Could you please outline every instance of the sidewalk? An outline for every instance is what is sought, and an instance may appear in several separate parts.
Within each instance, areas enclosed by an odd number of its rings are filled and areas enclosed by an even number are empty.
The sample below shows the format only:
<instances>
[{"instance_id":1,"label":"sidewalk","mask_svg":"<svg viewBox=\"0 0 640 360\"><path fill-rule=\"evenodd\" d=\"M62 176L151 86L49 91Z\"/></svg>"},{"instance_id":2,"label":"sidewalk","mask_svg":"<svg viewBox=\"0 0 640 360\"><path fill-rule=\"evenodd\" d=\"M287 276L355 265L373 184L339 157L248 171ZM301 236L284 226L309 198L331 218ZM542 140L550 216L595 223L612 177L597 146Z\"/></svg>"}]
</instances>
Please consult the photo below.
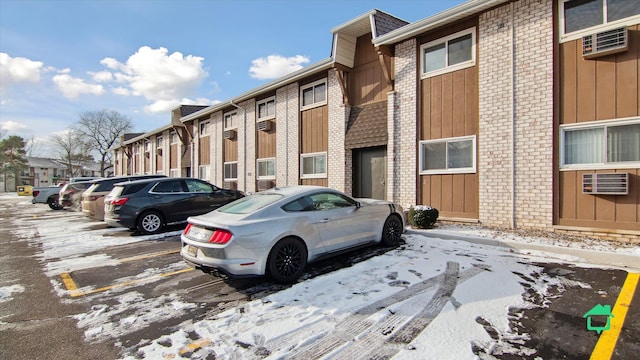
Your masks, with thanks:
<instances>
[{"instance_id":1,"label":"sidewalk","mask_svg":"<svg viewBox=\"0 0 640 360\"><path fill-rule=\"evenodd\" d=\"M564 262L589 264L599 266L620 268L632 272L640 272L640 246L617 244L599 240L586 238L582 241L573 239L569 241L559 234L549 233L554 238L545 238L537 236L530 237L518 235L514 232L493 230L473 225L443 225L439 224L433 229L415 229L408 227L405 233L446 240L458 240L477 244L507 248L522 253L533 254L538 253L542 256L554 258Z\"/></svg>"}]
</instances>

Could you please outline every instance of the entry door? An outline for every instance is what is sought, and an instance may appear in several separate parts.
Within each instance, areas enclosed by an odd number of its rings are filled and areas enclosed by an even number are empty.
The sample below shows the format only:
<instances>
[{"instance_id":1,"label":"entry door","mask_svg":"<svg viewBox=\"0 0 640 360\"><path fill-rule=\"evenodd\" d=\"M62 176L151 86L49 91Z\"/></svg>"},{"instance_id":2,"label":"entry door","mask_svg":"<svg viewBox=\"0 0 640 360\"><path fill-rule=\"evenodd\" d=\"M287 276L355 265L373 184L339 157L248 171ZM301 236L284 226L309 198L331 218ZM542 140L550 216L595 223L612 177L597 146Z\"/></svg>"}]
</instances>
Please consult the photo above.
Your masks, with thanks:
<instances>
[{"instance_id":1,"label":"entry door","mask_svg":"<svg viewBox=\"0 0 640 360\"><path fill-rule=\"evenodd\" d=\"M372 149L361 149L354 151L354 159L355 163L354 176L354 196L363 198L386 199L386 181L387 167L386 148L376 148Z\"/></svg>"}]
</instances>

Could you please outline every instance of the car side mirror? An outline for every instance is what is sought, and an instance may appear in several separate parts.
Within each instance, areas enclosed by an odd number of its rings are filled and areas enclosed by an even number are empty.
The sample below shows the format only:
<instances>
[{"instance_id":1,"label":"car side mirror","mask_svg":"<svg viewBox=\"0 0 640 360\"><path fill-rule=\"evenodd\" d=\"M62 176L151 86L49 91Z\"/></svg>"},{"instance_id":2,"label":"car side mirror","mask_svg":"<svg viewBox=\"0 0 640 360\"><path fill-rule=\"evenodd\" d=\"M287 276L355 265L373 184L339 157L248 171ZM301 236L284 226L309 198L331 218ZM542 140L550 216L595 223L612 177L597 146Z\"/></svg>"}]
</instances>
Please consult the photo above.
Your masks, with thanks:
<instances>
[{"instance_id":1,"label":"car side mirror","mask_svg":"<svg viewBox=\"0 0 640 360\"><path fill-rule=\"evenodd\" d=\"M356 209L362 208L361 207L361 203L360 202L356 202L355 205Z\"/></svg>"}]
</instances>

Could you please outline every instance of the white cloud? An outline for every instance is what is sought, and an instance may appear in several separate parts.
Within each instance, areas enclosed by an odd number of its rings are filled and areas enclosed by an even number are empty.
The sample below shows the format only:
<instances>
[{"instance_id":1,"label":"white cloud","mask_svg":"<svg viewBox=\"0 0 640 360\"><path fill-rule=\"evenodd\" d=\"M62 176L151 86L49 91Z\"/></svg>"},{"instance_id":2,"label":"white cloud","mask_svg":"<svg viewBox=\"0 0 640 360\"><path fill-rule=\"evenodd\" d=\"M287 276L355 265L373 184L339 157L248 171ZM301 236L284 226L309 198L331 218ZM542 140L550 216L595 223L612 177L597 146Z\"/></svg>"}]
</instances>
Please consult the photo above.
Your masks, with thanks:
<instances>
[{"instance_id":1,"label":"white cloud","mask_svg":"<svg viewBox=\"0 0 640 360\"><path fill-rule=\"evenodd\" d=\"M23 123L20 123L12 121L3 121L5 122L0 122L0 129L12 132L17 131L23 130L27 129L27 125Z\"/></svg>"},{"instance_id":2,"label":"white cloud","mask_svg":"<svg viewBox=\"0 0 640 360\"><path fill-rule=\"evenodd\" d=\"M87 83L82 79L73 77L66 73L62 73L64 74L59 74L53 77L53 81L66 98L72 99L76 98L82 94L102 95L105 91L102 85L92 84Z\"/></svg>"},{"instance_id":3,"label":"white cloud","mask_svg":"<svg viewBox=\"0 0 640 360\"><path fill-rule=\"evenodd\" d=\"M31 83L36 83L40 81L41 72L44 71L43 66L43 62L37 61L33 61L29 59L21 57L12 57L5 53L0 53L0 77L2 80L0 83L0 90L4 90L13 84L26 82Z\"/></svg>"},{"instance_id":4,"label":"white cloud","mask_svg":"<svg viewBox=\"0 0 640 360\"><path fill-rule=\"evenodd\" d=\"M113 88L112 91L114 94L124 96L128 96L132 94L130 90L124 87L115 87L117 88Z\"/></svg>"},{"instance_id":5,"label":"white cloud","mask_svg":"<svg viewBox=\"0 0 640 360\"><path fill-rule=\"evenodd\" d=\"M121 63L112 58L105 58L100 62L106 67L114 71L113 76L114 81L122 85L112 92L122 95L142 96L153 102L145 107L145 112L163 112L177 107L180 103L180 99L196 93L201 83L208 75L203 66L203 58L190 55L185 56L177 51L169 55L167 48L153 49L147 46L143 46L135 54L131 55L125 63Z\"/></svg>"},{"instance_id":6,"label":"white cloud","mask_svg":"<svg viewBox=\"0 0 640 360\"><path fill-rule=\"evenodd\" d=\"M251 77L262 80L269 79L274 79L283 76L299 69L303 68L303 64L310 62L309 58L301 55L292 56L287 58L279 55L270 55L265 58L259 58L252 61L252 65L249 70Z\"/></svg>"},{"instance_id":7,"label":"white cloud","mask_svg":"<svg viewBox=\"0 0 640 360\"><path fill-rule=\"evenodd\" d=\"M92 77L93 80L97 82L107 82L112 81L114 77L112 73L108 71L101 71L99 72L89 72L89 73Z\"/></svg>"}]
</instances>

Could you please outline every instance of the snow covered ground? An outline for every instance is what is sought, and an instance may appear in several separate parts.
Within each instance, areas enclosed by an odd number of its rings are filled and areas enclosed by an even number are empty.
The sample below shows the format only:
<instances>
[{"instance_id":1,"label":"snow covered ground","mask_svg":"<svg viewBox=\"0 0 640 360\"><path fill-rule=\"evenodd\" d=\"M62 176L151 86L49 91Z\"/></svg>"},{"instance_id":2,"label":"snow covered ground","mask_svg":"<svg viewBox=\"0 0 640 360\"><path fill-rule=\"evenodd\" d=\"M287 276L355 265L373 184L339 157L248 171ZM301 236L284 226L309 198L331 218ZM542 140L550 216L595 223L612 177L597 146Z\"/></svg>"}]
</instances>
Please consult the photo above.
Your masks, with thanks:
<instances>
[{"instance_id":1,"label":"snow covered ground","mask_svg":"<svg viewBox=\"0 0 640 360\"><path fill-rule=\"evenodd\" d=\"M570 281L562 276L551 276L543 272L538 262L582 262L579 257L559 255L549 256L543 252L522 252L504 247L489 246L467 241L426 237L427 231L412 230L405 235L405 244L381 255L323 275L305 279L288 288L198 321L186 321L179 328L156 339L147 339L139 344L137 352L126 358L162 359L188 357L196 359L245 359L311 359L322 358L345 359L378 358L411 359L475 359L482 352L507 353L524 356L535 354L535 350L520 346L527 337L510 328L510 321L517 320L520 309L545 306L544 299L569 287L590 285ZM41 243L44 268L62 297L66 294L57 277L60 273L116 264L116 260L100 253L101 249L123 244L148 241L168 236L174 236L180 232L151 236L117 236L118 229L94 229L70 214L37 222L16 219L20 235ZM133 290L121 292L119 305L108 304L99 296L92 297L92 310L75 316L88 341L110 337L116 339L141 326L151 326L173 312L187 313L200 304L186 303L176 291L156 298L145 298ZM514 234L499 234L480 227L441 226L439 230L465 237L495 238L503 235L505 241L582 248L583 244L558 238L524 237ZM598 244L600 251L637 256L640 264L640 248L636 246L621 247L606 243ZM0 289L0 301L10 301L12 294L24 290L19 284ZM124 307L135 313L119 318ZM30 202L24 201L19 206L34 207ZM526 291L538 295L522 297ZM149 273L161 271L149 268ZM176 269L185 264L175 263ZM5 193L2 198L13 196Z\"/></svg>"}]
</instances>

